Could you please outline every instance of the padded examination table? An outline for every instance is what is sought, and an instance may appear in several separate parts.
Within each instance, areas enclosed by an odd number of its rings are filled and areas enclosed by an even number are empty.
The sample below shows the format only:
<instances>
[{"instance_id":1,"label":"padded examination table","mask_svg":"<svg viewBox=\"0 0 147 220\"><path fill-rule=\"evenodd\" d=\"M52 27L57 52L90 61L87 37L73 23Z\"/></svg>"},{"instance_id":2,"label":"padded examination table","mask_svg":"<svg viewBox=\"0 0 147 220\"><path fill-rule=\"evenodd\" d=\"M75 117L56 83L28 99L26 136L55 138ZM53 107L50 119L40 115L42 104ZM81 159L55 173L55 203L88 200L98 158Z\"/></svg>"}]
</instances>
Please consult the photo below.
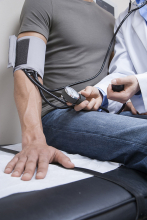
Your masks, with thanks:
<instances>
[{"instance_id":1,"label":"padded examination table","mask_svg":"<svg viewBox=\"0 0 147 220\"><path fill-rule=\"evenodd\" d=\"M3 173L4 168L9 161L15 155L0 151L0 220L14 220L48 220L46 219L56 220L91 219L96 220L124 220L147 219L147 176L142 173L131 170L124 167L119 167L119 164L114 163L102 162L94 160L78 155L68 155L76 166L75 170L67 170L61 167L54 165L49 165L49 170L45 180L35 180L34 176L31 181L27 182L20 181L20 178L13 178L9 175ZM20 150L20 145L10 146L11 149ZM82 167L87 168L87 170L80 168Z\"/></svg>"}]
</instances>

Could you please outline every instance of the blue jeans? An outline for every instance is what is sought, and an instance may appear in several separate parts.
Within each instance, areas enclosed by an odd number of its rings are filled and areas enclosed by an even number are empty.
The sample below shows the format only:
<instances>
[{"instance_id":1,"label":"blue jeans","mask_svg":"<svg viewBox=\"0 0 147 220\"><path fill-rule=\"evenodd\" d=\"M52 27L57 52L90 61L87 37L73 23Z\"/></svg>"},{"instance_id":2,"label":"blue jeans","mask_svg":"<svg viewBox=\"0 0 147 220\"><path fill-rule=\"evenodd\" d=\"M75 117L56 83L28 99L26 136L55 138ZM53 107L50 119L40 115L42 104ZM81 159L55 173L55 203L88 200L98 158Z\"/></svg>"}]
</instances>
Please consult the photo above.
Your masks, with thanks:
<instances>
[{"instance_id":1,"label":"blue jeans","mask_svg":"<svg viewBox=\"0 0 147 220\"><path fill-rule=\"evenodd\" d=\"M43 127L45 136L46 136L47 144L52 146L60 150L65 151L72 154L78 154L86 156L95 159L103 161L111 161L121 163L128 167L147 173L147 120L146 122L147 116L134 116L129 112L125 112L120 115L111 114L100 112L96 112L92 111L88 112L84 111L78 112L72 109L61 110L57 109L49 113L42 118Z\"/></svg>"}]
</instances>

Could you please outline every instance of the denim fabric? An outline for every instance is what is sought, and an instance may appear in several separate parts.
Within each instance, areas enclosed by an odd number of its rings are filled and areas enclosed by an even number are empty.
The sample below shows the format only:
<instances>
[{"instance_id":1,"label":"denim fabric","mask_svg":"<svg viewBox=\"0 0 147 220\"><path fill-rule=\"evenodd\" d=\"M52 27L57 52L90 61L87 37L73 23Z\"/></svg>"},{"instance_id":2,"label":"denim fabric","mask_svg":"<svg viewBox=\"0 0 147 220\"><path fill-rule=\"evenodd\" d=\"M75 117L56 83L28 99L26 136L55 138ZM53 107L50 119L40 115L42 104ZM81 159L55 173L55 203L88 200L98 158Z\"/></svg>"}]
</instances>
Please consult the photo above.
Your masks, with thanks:
<instances>
[{"instance_id":1,"label":"denim fabric","mask_svg":"<svg viewBox=\"0 0 147 220\"><path fill-rule=\"evenodd\" d=\"M72 109L61 110L57 109L49 113L42 118L43 127L46 138L48 145L54 146L56 148L67 152L73 154L80 154L91 158L96 159L103 161L112 161L116 162L121 163L130 168L136 169L141 171L147 173L147 121L145 120L147 116L134 116L129 112L125 112L120 115L110 114L101 112L93 111L87 112L85 111L77 112Z\"/></svg>"}]
</instances>

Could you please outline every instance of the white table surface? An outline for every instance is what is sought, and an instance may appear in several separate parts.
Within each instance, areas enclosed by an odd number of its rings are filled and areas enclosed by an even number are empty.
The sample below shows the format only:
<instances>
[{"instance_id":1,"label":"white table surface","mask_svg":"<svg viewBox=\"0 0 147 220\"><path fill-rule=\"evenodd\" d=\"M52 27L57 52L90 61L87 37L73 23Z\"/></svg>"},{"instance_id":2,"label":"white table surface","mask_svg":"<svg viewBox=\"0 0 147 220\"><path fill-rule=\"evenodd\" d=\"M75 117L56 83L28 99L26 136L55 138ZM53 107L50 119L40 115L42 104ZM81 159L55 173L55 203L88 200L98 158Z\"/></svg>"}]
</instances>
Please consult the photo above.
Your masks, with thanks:
<instances>
[{"instance_id":1,"label":"white table surface","mask_svg":"<svg viewBox=\"0 0 147 220\"><path fill-rule=\"evenodd\" d=\"M85 179L91 177L91 175L85 174L80 172L69 170L50 164L49 167L48 172L45 179L41 180L36 180L34 175L31 181L22 181L20 177L11 177L11 174L5 174L4 171L5 167L10 160L14 157L14 155L0 151L0 198L2 198L8 196L12 194L23 192L27 192L37 190L53 187L61 185L80 180ZM119 167L119 164L110 162L103 162L78 155L74 155L65 153L77 167L81 167L97 171L103 173L113 170ZM5 147L7 148L19 151L22 149L21 144L16 144L18 145L13 145Z\"/></svg>"}]
</instances>

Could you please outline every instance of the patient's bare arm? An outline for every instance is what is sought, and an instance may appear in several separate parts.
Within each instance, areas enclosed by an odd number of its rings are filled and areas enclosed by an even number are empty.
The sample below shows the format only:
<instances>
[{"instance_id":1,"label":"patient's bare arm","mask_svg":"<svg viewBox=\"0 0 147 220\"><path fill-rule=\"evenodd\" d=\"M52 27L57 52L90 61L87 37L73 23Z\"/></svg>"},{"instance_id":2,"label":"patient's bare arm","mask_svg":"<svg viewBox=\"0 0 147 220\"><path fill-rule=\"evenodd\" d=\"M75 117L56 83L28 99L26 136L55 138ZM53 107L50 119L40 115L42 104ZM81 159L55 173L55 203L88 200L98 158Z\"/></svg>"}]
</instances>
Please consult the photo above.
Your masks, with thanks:
<instances>
[{"instance_id":1,"label":"patient's bare arm","mask_svg":"<svg viewBox=\"0 0 147 220\"><path fill-rule=\"evenodd\" d=\"M48 168L48 163L56 162L61 164L67 168L72 168L75 166L71 162L69 158L67 157L61 152L53 147L47 145L45 137L43 131L41 119L41 115L42 101L38 90L30 81L26 76L22 70L19 70L14 73L14 95L17 108L19 115L21 125L22 133L22 151L15 156L8 164L5 169L5 173L9 174L12 172L12 177L20 177L22 174L22 180L26 181L31 179L34 174L36 167L38 166L36 177L38 179L43 179L46 175ZM26 34L36 36L42 38L46 43L46 39L43 36L36 33L26 33L23 35L19 36L21 37L28 35ZM43 79L40 79L41 84Z\"/></svg>"}]
</instances>

